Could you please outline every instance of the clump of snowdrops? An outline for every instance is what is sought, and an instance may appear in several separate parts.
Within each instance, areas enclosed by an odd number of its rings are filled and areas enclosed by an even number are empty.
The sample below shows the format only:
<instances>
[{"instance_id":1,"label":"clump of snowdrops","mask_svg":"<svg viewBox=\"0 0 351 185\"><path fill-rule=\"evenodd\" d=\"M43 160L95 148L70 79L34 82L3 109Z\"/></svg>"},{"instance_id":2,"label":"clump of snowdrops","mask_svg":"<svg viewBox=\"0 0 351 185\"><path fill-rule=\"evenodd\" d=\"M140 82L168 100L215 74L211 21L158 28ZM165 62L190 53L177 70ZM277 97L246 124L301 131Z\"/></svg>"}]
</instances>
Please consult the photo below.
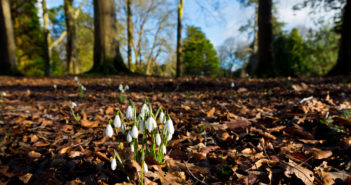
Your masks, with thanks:
<instances>
[{"instance_id":1,"label":"clump of snowdrops","mask_svg":"<svg viewBox=\"0 0 351 185\"><path fill-rule=\"evenodd\" d=\"M126 99L126 91L129 90L129 86L127 84L124 88L122 84L120 84L119 87L120 93L121 91L119 98L120 103L122 103L123 104Z\"/></svg>"},{"instance_id":2,"label":"clump of snowdrops","mask_svg":"<svg viewBox=\"0 0 351 185\"><path fill-rule=\"evenodd\" d=\"M77 76L75 76L74 79L76 82L78 86L78 95L81 99L83 97L84 93L85 90L86 92L86 89L84 85L80 82Z\"/></svg>"},{"instance_id":3,"label":"clump of snowdrops","mask_svg":"<svg viewBox=\"0 0 351 185\"><path fill-rule=\"evenodd\" d=\"M154 113L150 102L147 99L142 106L138 115L137 114L137 110L134 103L131 101L126 111L125 116L119 109L113 121L110 120L106 128L105 132L108 137L113 137L114 134L118 139L120 150L129 150L136 154L134 158L135 161L141 161L142 170L146 173L148 171L148 167L145 161L145 156L153 156L154 159L160 163L164 163L163 158L167 151L167 143L171 140L174 130L173 122L169 114L165 112L160 108ZM124 167L120 156L115 149L111 164L112 170L115 170L117 166L117 159L122 167ZM124 137L124 141L120 140ZM126 144L122 144L123 141ZM144 178L142 174L141 178ZM143 180L140 180L143 184ZM124 148L123 146L128 146Z\"/></svg>"}]
</instances>

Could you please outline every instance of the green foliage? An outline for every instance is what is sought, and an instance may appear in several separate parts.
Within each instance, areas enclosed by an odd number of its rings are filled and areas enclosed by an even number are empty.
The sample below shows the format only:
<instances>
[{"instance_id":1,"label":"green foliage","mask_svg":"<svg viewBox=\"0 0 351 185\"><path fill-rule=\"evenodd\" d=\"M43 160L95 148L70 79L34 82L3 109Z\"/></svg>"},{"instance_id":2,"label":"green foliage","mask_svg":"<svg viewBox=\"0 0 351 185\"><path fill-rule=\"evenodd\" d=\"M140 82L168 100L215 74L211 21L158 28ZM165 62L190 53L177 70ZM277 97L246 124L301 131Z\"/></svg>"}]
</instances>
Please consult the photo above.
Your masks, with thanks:
<instances>
[{"instance_id":1,"label":"green foliage","mask_svg":"<svg viewBox=\"0 0 351 185\"><path fill-rule=\"evenodd\" d=\"M281 76L319 76L324 75L335 65L337 57L338 45L338 41L339 37L336 33L331 31L328 27L324 27L317 32L309 34L307 39L303 39L299 34L297 29L293 29L290 34L282 34L276 37L274 43L274 53L275 69L276 75Z\"/></svg>"},{"instance_id":2,"label":"green foliage","mask_svg":"<svg viewBox=\"0 0 351 185\"><path fill-rule=\"evenodd\" d=\"M307 69L306 52L308 47L299 34L297 29L293 29L289 35L283 35L277 38L274 43L274 57L276 65L276 70L279 76L300 76L306 73Z\"/></svg>"},{"instance_id":3,"label":"green foliage","mask_svg":"<svg viewBox=\"0 0 351 185\"><path fill-rule=\"evenodd\" d=\"M184 73L187 75L202 75L214 77L219 73L219 67L220 63L218 58L217 53L210 41L206 39L205 35L201 31L200 29L196 27L191 26L187 28L187 37L183 41L183 55Z\"/></svg>"},{"instance_id":4,"label":"green foliage","mask_svg":"<svg viewBox=\"0 0 351 185\"><path fill-rule=\"evenodd\" d=\"M36 6L37 0L11 0L11 12L13 23L15 38L16 48L16 52L18 63L19 70L25 75L34 76L40 76L44 74L44 65L42 45L44 40L42 31L40 25L38 14L38 10Z\"/></svg>"}]
</instances>

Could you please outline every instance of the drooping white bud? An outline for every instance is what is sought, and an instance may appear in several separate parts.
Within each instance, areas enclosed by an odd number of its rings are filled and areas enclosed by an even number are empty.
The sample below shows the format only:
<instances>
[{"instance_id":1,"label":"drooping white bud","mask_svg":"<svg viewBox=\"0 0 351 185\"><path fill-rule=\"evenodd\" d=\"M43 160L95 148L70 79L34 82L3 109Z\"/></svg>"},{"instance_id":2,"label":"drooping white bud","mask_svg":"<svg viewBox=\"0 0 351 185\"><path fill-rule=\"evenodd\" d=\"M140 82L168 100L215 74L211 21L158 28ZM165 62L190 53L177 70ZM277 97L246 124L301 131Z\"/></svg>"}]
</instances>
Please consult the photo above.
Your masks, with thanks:
<instances>
[{"instance_id":1,"label":"drooping white bud","mask_svg":"<svg viewBox=\"0 0 351 185\"><path fill-rule=\"evenodd\" d=\"M173 122L171 119L168 119L166 122L165 126L168 131L168 133L172 135L174 133L174 129Z\"/></svg>"},{"instance_id":2,"label":"drooping white bud","mask_svg":"<svg viewBox=\"0 0 351 185\"><path fill-rule=\"evenodd\" d=\"M162 111L159 116L159 119L160 123L164 124L166 120L165 119L165 115Z\"/></svg>"},{"instance_id":3,"label":"drooping white bud","mask_svg":"<svg viewBox=\"0 0 351 185\"><path fill-rule=\"evenodd\" d=\"M161 138L159 133L157 133L156 136L156 143L159 147L161 143Z\"/></svg>"},{"instance_id":4,"label":"drooping white bud","mask_svg":"<svg viewBox=\"0 0 351 185\"><path fill-rule=\"evenodd\" d=\"M168 141L170 141L171 140L173 135L172 134L168 134L167 142Z\"/></svg>"},{"instance_id":5,"label":"drooping white bud","mask_svg":"<svg viewBox=\"0 0 351 185\"><path fill-rule=\"evenodd\" d=\"M108 124L105 131L106 136L111 137L113 136L113 129L111 125L109 124Z\"/></svg>"},{"instance_id":6,"label":"drooping white bud","mask_svg":"<svg viewBox=\"0 0 351 185\"><path fill-rule=\"evenodd\" d=\"M125 90L129 90L129 86L127 84L125 87Z\"/></svg>"},{"instance_id":7,"label":"drooping white bud","mask_svg":"<svg viewBox=\"0 0 351 185\"><path fill-rule=\"evenodd\" d=\"M165 145L162 145L162 153L165 154L167 153L167 150Z\"/></svg>"},{"instance_id":8,"label":"drooping white bud","mask_svg":"<svg viewBox=\"0 0 351 185\"><path fill-rule=\"evenodd\" d=\"M134 125L131 132L131 136L136 139L137 137L138 139L138 130L136 126Z\"/></svg>"},{"instance_id":9,"label":"drooping white bud","mask_svg":"<svg viewBox=\"0 0 351 185\"><path fill-rule=\"evenodd\" d=\"M114 127L116 128L120 128L121 126L121 120L119 115L116 115L115 119L114 120Z\"/></svg>"},{"instance_id":10,"label":"drooping white bud","mask_svg":"<svg viewBox=\"0 0 351 185\"><path fill-rule=\"evenodd\" d=\"M115 168L116 170L117 164L116 158L113 158L111 162L111 168L114 172Z\"/></svg>"},{"instance_id":11,"label":"drooping white bud","mask_svg":"<svg viewBox=\"0 0 351 185\"><path fill-rule=\"evenodd\" d=\"M78 105L74 102L71 102L71 107L72 109Z\"/></svg>"},{"instance_id":12,"label":"drooping white bud","mask_svg":"<svg viewBox=\"0 0 351 185\"><path fill-rule=\"evenodd\" d=\"M121 131L124 135L125 131L125 125L123 123L121 126Z\"/></svg>"},{"instance_id":13,"label":"drooping white bud","mask_svg":"<svg viewBox=\"0 0 351 185\"><path fill-rule=\"evenodd\" d=\"M234 82L231 83L231 88L234 88L235 86Z\"/></svg>"},{"instance_id":14,"label":"drooping white bud","mask_svg":"<svg viewBox=\"0 0 351 185\"><path fill-rule=\"evenodd\" d=\"M121 83L119 86L119 89L122 93L123 89L123 85Z\"/></svg>"},{"instance_id":15,"label":"drooping white bud","mask_svg":"<svg viewBox=\"0 0 351 185\"><path fill-rule=\"evenodd\" d=\"M74 78L75 81L78 81L78 77L76 75Z\"/></svg>"},{"instance_id":16,"label":"drooping white bud","mask_svg":"<svg viewBox=\"0 0 351 185\"><path fill-rule=\"evenodd\" d=\"M148 116L149 110L149 109L147 105L146 104L142 104L144 105L142 106L140 115L143 119L147 114Z\"/></svg>"},{"instance_id":17,"label":"drooping white bud","mask_svg":"<svg viewBox=\"0 0 351 185\"><path fill-rule=\"evenodd\" d=\"M153 117L149 117L146 122L146 125L145 125L148 131L151 132L154 128L156 124L156 122Z\"/></svg>"},{"instance_id":18,"label":"drooping white bud","mask_svg":"<svg viewBox=\"0 0 351 185\"><path fill-rule=\"evenodd\" d=\"M143 168L144 172L147 173L148 171L148 167L146 163L144 161Z\"/></svg>"},{"instance_id":19,"label":"drooping white bud","mask_svg":"<svg viewBox=\"0 0 351 185\"><path fill-rule=\"evenodd\" d=\"M55 83L53 86L54 89L57 89L57 85Z\"/></svg>"},{"instance_id":20,"label":"drooping white bud","mask_svg":"<svg viewBox=\"0 0 351 185\"><path fill-rule=\"evenodd\" d=\"M129 144L132 140L132 136L131 138L130 130L127 135L127 141Z\"/></svg>"},{"instance_id":21,"label":"drooping white bud","mask_svg":"<svg viewBox=\"0 0 351 185\"><path fill-rule=\"evenodd\" d=\"M131 152L134 152L134 146L135 145L131 144Z\"/></svg>"},{"instance_id":22,"label":"drooping white bud","mask_svg":"<svg viewBox=\"0 0 351 185\"><path fill-rule=\"evenodd\" d=\"M134 114L132 106L128 106L126 113L126 119L129 120L133 120L134 118Z\"/></svg>"}]
</instances>

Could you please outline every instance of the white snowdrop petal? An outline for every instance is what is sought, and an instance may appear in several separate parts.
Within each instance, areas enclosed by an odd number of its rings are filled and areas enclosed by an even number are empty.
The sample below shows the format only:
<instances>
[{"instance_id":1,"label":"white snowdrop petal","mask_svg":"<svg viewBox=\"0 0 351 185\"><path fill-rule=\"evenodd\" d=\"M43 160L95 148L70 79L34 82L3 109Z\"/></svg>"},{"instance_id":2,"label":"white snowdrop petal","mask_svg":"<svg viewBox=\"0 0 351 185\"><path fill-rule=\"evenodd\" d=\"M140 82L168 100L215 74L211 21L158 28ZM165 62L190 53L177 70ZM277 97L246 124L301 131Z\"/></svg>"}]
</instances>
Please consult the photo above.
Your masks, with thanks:
<instances>
[{"instance_id":1,"label":"white snowdrop petal","mask_svg":"<svg viewBox=\"0 0 351 185\"><path fill-rule=\"evenodd\" d=\"M165 145L162 145L162 153L165 154L167 153L167 150Z\"/></svg>"},{"instance_id":2,"label":"white snowdrop petal","mask_svg":"<svg viewBox=\"0 0 351 185\"><path fill-rule=\"evenodd\" d=\"M162 125L165 121L165 115L162 111L159 116L159 120L161 124L162 122Z\"/></svg>"},{"instance_id":3,"label":"white snowdrop petal","mask_svg":"<svg viewBox=\"0 0 351 185\"><path fill-rule=\"evenodd\" d=\"M156 138L156 143L159 147L161 143L161 138L159 133L157 133Z\"/></svg>"},{"instance_id":4,"label":"white snowdrop petal","mask_svg":"<svg viewBox=\"0 0 351 185\"><path fill-rule=\"evenodd\" d=\"M134 152L134 147L132 143L131 146L131 152Z\"/></svg>"},{"instance_id":5,"label":"white snowdrop petal","mask_svg":"<svg viewBox=\"0 0 351 185\"><path fill-rule=\"evenodd\" d=\"M114 172L115 168L116 170L117 164L116 158L113 158L111 162L111 168Z\"/></svg>"},{"instance_id":6,"label":"white snowdrop petal","mask_svg":"<svg viewBox=\"0 0 351 185\"><path fill-rule=\"evenodd\" d=\"M172 138L172 134L168 134L168 138L167 141L170 141Z\"/></svg>"},{"instance_id":7,"label":"white snowdrop petal","mask_svg":"<svg viewBox=\"0 0 351 185\"><path fill-rule=\"evenodd\" d=\"M136 126L134 125L132 129L131 136L136 139L137 137L138 139L138 130Z\"/></svg>"},{"instance_id":8,"label":"white snowdrop petal","mask_svg":"<svg viewBox=\"0 0 351 185\"><path fill-rule=\"evenodd\" d=\"M135 119L134 118L134 115L133 108L130 106L128 106L126 113L126 119L131 120Z\"/></svg>"},{"instance_id":9,"label":"white snowdrop petal","mask_svg":"<svg viewBox=\"0 0 351 185\"><path fill-rule=\"evenodd\" d=\"M74 102L71 102L71 107L72 109L78 105Z\"/></svg>"},{"instance_id":10,"label":"white snowdrop petal","mask_svg":"<svg viewBox=\"0 0 351 185\"><path fill-rule=\"evenodd\" d=\"M106 136L111 137L113 136L113 129L111 125L109 123L106 128L106 132L105 130Z\"/></svg>"},{"instance_id":11,"label":"white snowdrop petal","mask_svg":"<svg viewBox=\"0 0 351 185\"><path fill-rule=\"evenodd\" d=\"M125 131L125 125L123 123L121 126L121 131L124 135Z\"/></svg>"},{"instance_id":12,"label":"white snowdrop petal","mask_svg":"<svg viewBox=\"0 0 351 185\"><path fill-rule=\"evenodd\" d=\"M116 115L115 119L114 120L114 124L115 128L120 128L121 126L121 120L119 115Z\"/></svg>"},{"instance_id":13,"label":"white snowdrop petal","mask_svg":"<svg viewBox=\"0 0 351 185\"><path fill-rule=\"evenodd\" d=\"M75 81L78 81L78 77L76 75L74 78Z\"/></svg>"},{"instance_id":14,"label":"white snowdrop petal","mask_svg":"<svg viewBox=\"0 0 351 185\"><path fill-rule=\"evenodd\" d=\"M156 123L156 122L153 117L149 117L146 122L146 127L150 133L155 127Z\"/></svg>"},{"instance_id":15,"label":"white snowdrop petal","mask_svg":"<svg viewBox=\"0 0 351 185\"><path fill-rule=\"evenodd\" d=\"M146 163L144 161L143 168L144 172L147 173L148 171L148 167Z\"/></svg>"},{"instance_id":16,"label":"white snowdrop petal","mask_svg":"<svg viewBox=\"0 0 351 185\"><path fill-rule=\"evenodd\" d=\"M166 124L167 126L166 127L169 133L172 134L174 133L174 129L173 122L170 118L169 120L167 120Z\"/></svg>"},{"instance_id":17,"label":"white snowdrop petal","mask_svg":"<svg viewBox=\"0 0 351 185\"><path fill-rule=\"evenodd\" d=\"M128 132L127 137L127 141L129 144L132 140L132 136L131 136L130 132Z\"/></svg>"},{"instance_id":18,"label":"white snowdrop petal","mask_svg":"<svg viewBox=\"0 0 351 185\"><path fill-rule=\"evenodd\" d=\"M123 85L121 83L119 86L119 90L122 91L123 89Z\"/></svg>"}]
</instances>

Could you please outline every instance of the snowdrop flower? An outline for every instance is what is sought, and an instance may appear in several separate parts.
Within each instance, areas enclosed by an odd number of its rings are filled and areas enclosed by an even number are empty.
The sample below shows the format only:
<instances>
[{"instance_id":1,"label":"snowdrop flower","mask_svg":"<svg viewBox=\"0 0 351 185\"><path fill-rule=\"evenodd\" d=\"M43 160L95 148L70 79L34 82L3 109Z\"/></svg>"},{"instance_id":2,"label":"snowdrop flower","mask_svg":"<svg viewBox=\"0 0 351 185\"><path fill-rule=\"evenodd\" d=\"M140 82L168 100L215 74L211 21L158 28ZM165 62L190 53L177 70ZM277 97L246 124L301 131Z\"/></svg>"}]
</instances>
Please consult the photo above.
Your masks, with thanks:
<instances>
[{"instance_id":1,"label":"snowdrop flower","mask_svg":"<svg viewBox=\"0 0 351 185\"><path fill-rule=\"evenodd\" d=\"M129 105L126 112L126 119L129 120L133 120L134 116L133 108Z\"/></svg>"},{"instance_id":2,"label":"snowdrop flower","mask_svg":"<svg viewBox=\"0 0 351 185\"><path fill-rule=\"evenodd\" d=\"M116 115L116 116L113 123L115 127L116 128L120 128L121 126L121 120L119 115Z\"/></svg>"},{"instance_id":3,"label":"snowdrop flower","mask_svg":"<svg viewBox=\"0 0 351 185\"><path fill-rule=\"evenodd\" d=\"M121 131L124 135L125 131L125 125L123 123L121 126Z\"/></svg>"},{"instance_id":4,"label":"snowdrop flower","mask_svg":"<svg viewBox=\"0 0 351 185\"><path fill-rule=\"evenodd\" d=\"M7 96L6 92L2 92L2 96L5 97Z\"/></svg>"},{"instance_id":5,"label":"snowdrop flower","mask_svg":"<svg viewBox=\"0 0 351 185\"><path fill-rule=\"evenodd\" d=\"M169 118L166 122L165 126L166 124L165 128L166 126L166 130L167 129L169 134L172 135L173 135L174 131L173 121L170 119Z\"/></svg>"},{"instance_id":6,"label":"snowdrop flower","mask_svg":"<svg viewBox=\"0 0 351 185\"><path fill-rule=\"evenodd\" d=\"M86 91L86 88L82 85L81 87L83 91Z\"/></svg>"},{"instance_id":7,"label":"snowdrop flower","mask_svg":"<svg viewBox=\"0 0 351 185\"><path fill-rule=\"evenodd\" d=\"M159 133L157 133L156 138L156 143L159 147L161 143L161 138Z\"/></svg>"},{"instance_id":8,"label":"snowdrop flower","mask_svg":"<svg viewBox=\"0 0 351 185\"><path fill-rule=\"evenodd\" d=\"M125 87L125 90L129 90L129 86L127 84Z\"/></svg>"},{"instance_id":9,"label":"snowdrop flower","mask_svg":"<svg viewBox=\"0 0 351 185\"><path fill-rule=\"evenodd\" d=\"M119 86L119 89L122 93L123 89L123 85L121 83Z\"/></svg>"},{"instance_id":10,"label":"snowdrop flower","mask_svg":"<svg viewBox=\"0 0 351 185\"><path fill-rule=\"evenodd\" d=\"M147 105L145 104L144 103L141 109L141 113L140 114L143 119L149 112L149 109Z\"/></svg>"},{"instance_id":11,"label":"snowdrop flower","mask_svg":"<svg viewBox=\"0 0 351 185\"><path fill-rule=\"evenodd\" d=\"M147 173L148 172L148 168L146 163L144 161L143 168L144 172Z\"/></svg>"},{"instance_id":12,"label":"snowdrop flower","mask_svg":"<svg viewBox=\"0 0 351 185\"><path fill-rule=\"evenodd\" d=\"M57 89L57 85L55 83L53 86L54 89Z\"/></svg>"},{"instance_id":13,"label":"snowdrop flower","mask_svg":"<svg viewBox=\"0 0 351 185\"><path fill-rule=\"evenodd\" d=\"M167 150L165 145L162 145L162 153L165 154L166 154Z\"/></svg>"},{"instance_id":14,"label":"snowdrop flower","mask_svg":"<svg viewBox=\"0 0 351 185\"><path fill-rule=\"evenodd\" d=\"M111 169L114 171L116 169L117 165L116 158L113 158L111 162Z\"/></svg>"},{"instance_id":15,"label":"snowdrop flower","mask_svg":"<svg viewBox=\"0 0 351 185\"><path fill-rule=\"evenodd\" d=\"M234 88L235 86L234 82L231 83L231 88Z\"/></svg>"},{"instance_id":16,"label":"snowdrop flower","mask_svg":"<svg viewBox=\"0 0 351 185\"><path fill-rule=\"evenodd\" d=\"M135 153L134 152L134 147L132 143L131 145L131 152Z\"/></svg>"},{"instance_id":17,"label":"snowdrop flower","mask_svg":"<svg viewBox=\"0 0 351 185\"><path fill-rule=\"evenodd\" d=\"M165 115L162 111L159 116L159 120L163 125L165 121Z\"/></svg>"},{"instance_id":18,"label":"snowdrop flower","mask_svg":"<svg viewBox=\"0 0 351 185\"><path fill-rule=\"evenodd\" d=\"M71 107L72 109L78 105L74 102L71 102Z\"/></svg>"},{"instance_id":19,"label":"snowdrop flower","mask_svg":"<svg viewBox=\"0 0 351 185\"><path fill-rule=\"evenodd\" d=\"M129 144L132 140L132 136L131 138L130 130L127 135L127 141Z\"/></svg>"},{"instance_id":20,"label":"snowdrop flower","mask_svg":"<svg viewBox=\"0 0 351 185\"><path fill-rule=\"evenodd\" d=\"M134 125L132 129L131 136L136 139L137 137L138 139L138 130L136 126Z\"/></svg>"},{"instance_id":21,"label":"snowdrop flower","mask_svg":"<svg viewBox=\"0 0 351 185\"><path fill-rule=\"evenodd\" d=\"M78 81L78 77L76 75L74 78L75 81Z\"/></svg>"},{"instance_id":22,"label":"snowdrop flower","mask_svg":"<svg viewBox=\"0 0 351 185\"><path fill-rule=\"evenodd\" d=\"M109 124L108 124L105 131L106 135L106 136L111 137L113 136L113 129L111 125Z\"/></svg>"},{"instance_id":23,"label":"snowdrop flower","mask_svg":"<svg viewBox=\"0 0 351 185\"><path fill-rule=\"evenodd\" d=\"M145 125L149 132L150 132L155 128L157 127L155 119L153 117L149 117L146 122L146 125Z\"/></svg>"}]
</instances>

